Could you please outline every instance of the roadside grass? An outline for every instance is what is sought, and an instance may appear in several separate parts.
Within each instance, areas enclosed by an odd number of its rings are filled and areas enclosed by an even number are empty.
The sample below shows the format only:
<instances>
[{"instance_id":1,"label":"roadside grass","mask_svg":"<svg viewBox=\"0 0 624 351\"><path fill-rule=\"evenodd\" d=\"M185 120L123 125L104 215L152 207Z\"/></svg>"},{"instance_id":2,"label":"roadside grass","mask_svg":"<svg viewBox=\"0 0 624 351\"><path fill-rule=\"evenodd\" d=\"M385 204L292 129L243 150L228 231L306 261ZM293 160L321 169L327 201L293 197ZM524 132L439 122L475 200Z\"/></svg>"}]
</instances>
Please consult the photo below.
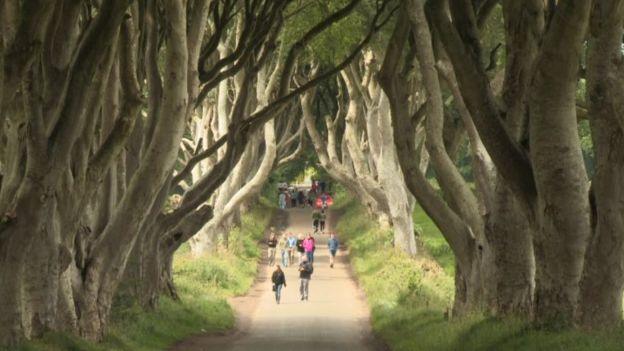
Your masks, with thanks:
<instances>
[{"instance_id":1,"label":"roadside grass","mask_svg":"<svg viewBox=\"0 0 624 351\"><path fill-rule=\"evenodd\" d=\"M176 254L174 260L174 278L181 301L174 301L166 297L161 298L159 307L154 312L146 312L138 305L125 301L117 301L114 307L109 332L101 343L90 343L68 334L58 333L49 333L41 339L26 343L13 350L26 351L144 351L164 350L176 342L194 334L210 332L219 333L234 327L234 314L226 299L230 297L245 294L251 286L256 275L257 263L261 253L258 242L262 238L275 210L266 199L261 199L253 209L242 217L242 224L229 233L229 246L227 250L221 248L215 253L205 257L193 258L188 245L183 246Z\"/></svg>"},{"instance_id":2,"label":"roadside grass","mask_svg":"<svg viewBox=\"0 0 624 351\"><path fill-rule=\"evenodd\" d=\"M454 256L448 244L435 224L431 220L420 206L416 205L413 215L413 219L415 230L417 231L418 239L427 252L450 276L454 276L455 270L455 261Z\"/></svg>"},{"instance_id":3,"label":"roadside grass","mask_svg":"<svg viewBox=\"0 0 624 351\"><path fill-rule=\"evenodd\" d=\"M433 224L418 207L414 214L420 244L426 251L414 259L394 250L392 246L392 231L380 229L375 222L367 217L363 208L353 200L342 206L343 214L338 223L337 231L350 250L351 260L356 275L367 297L371 310L373 331L394 351L512 351L617 351L624 351L624 331L620 329L607 333L594 334L571 330L556 332L534 329L524 322L515 320L503 320L481 315L475 315L449 320L445 317L452 304L454 289L453 279L454 261L450 250Z\"/></svg>"}]
</instances>

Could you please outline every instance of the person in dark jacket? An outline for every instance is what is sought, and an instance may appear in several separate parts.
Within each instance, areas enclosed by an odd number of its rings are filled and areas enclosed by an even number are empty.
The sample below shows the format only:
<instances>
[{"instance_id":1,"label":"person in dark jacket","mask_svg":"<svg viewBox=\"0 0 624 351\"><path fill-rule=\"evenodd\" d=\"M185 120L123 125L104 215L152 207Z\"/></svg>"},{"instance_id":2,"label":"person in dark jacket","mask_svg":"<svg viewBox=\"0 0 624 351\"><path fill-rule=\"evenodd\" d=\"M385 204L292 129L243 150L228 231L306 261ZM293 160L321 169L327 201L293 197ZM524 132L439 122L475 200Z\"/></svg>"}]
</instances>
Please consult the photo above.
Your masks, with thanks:
<instances>
[{"instance_id":1,"label":"person in dark jacket","mask_svg":"<svg viewBox=\"0 0 624 351\"><path fill-rule=\"evenodd\" d=\"M306 256L304 256L301 263L299 267L300 283L300 287L301 301L308 300L309 294L309 284L313 270L313 266L308 260Z\"/></svg>"},{"instance_id":2,"label":"person in dark jacket","mask_svg":"<svg viewBox=\"0 0 624 351\"><path fill-rule=\"evenodd\" d=\"M279 304L281 299L281 293L282 287L286 287L286 280L285 275L281 268L279 264L277 266L276 264L276 269L273 273L272 276L273 290L275 293L276 303Z\"/></svg>"},{"instance_id":3,"label":"person in dark jacket","mask_svg":"<svg viewBox=\"0 0 624 351\"><path fill-rule=\"evenodd\" d=\"M325 229L326 220L327 216L325 210L323 210L325 209L321 210L318 217L319 217L319 227L320 231L324 233Z\"/></svg>"},{"instance_id":4,"label":"person in dark jacket","mask_svg":"<svg viewBox=\"0 0 624 351\"><path fill-rule=\"evenodd\" d=\"M304 238L302 234L299 234L299 235L296 242L296 247L298 254L298 258L299 258L298 262L300 265L305 254L305 249L303 245Z\"/></svg>"}]
</instances>

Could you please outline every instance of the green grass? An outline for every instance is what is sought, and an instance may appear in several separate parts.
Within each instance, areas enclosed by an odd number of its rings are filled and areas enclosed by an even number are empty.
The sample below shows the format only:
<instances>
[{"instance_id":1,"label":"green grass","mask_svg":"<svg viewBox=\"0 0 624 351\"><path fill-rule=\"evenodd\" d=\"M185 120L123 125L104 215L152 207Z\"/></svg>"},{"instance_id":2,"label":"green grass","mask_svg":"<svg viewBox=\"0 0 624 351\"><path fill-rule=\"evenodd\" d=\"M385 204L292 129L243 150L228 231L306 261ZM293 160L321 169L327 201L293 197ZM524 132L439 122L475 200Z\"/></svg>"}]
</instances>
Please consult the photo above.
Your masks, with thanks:
<instances>
[{"instance_id":1,"label":"green grass","mask_svg":"<svg viewBox=\"0 0 624 351\"><path fill-rule=\"evenodd\" d=\"M454 256L448 244L435 224L430 219L420 206L417 205L413 214L413 219L416 231L418 232L418 238L428 254L432 256L439 265L451 276L453 276L455 271L455 261Z\"/></svg>"},{"instance_id":2,"label":"green grass","mask_svg":"<svg viewBox=\"0 0 624 351\"><path fill-rule=\"evenodd\" d=\"M128 351L143 351L164 350L177 341L192 335L205 332L221 332L234 327L234 314L226 300L229 297L243 294L251 287L256 274L257 262L261 252L257 242L263 237L264 231L272 217L273 209L266 200L262 200L251 211L243 216L241 226L232 230L229 235L229 249L221 248L213 255L197 258L192 258L188 245L183 246L176 254L174 262L175 282L182 301L177 302L165 297L161 298L160 306L155 311L147 313L135 304L117 303L114 308L109 332L103 342L98 344L90 343L71 335L56 333L47 334L42 339L26 343L16 349L22 351L107 351L111 350Z\"/></svg>"},{"instance_id":3,"label":"green grass","mask_svg":"<svg viewBox=\"0 0 624 351\"><path fill-rule=\"evenodd\" d=\"M351 259L355 272L366 295L371 309L373 330L394 351L505 351L509 350L532 351L609 351L624 350L624 330L619 330L606 334L592 334L574 331L553 332L533 329L525 322L513 320L502 320L480 315L475 315L449 321L445 317L445 313L452 303L454 287L453 282L454 263L451 251L435 227L419 207L415 210L414 219L419 231L419 239L426 252L414 260L394 250L391 245L392 233L381 229L367 217L363 208L353 201L344 205L344 213L338 225L338 232L351 249Z\"/></svg>"}]
</instances>

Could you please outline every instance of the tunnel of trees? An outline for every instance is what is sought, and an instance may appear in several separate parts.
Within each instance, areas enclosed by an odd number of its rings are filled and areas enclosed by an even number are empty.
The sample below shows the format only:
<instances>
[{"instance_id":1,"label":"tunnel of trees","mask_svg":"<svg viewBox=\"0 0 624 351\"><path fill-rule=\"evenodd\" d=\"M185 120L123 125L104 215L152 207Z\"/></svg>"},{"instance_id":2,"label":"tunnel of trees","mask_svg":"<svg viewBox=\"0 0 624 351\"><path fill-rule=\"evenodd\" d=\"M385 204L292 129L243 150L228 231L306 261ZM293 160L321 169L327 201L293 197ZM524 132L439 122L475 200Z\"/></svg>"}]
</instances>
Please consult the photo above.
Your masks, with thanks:
<instances>
[{"instance_id":1,"label":"tunnel of trees","mask_svg":"<svg viewBox=\"0 0 624 351\"><path fill-rule=\"evenodd\" d=\"M131 285L135 297L145 309L155 309L162 294L177 297L170 266L174 252L187 241L195 254L210 252L215 236L224 236L246 207L257 198L273 170L313 153L319 167L361 202L371 216L394 231L394 248L418 256L411 215L417 202L438 227L456 257L454 316L475 312L531 320L535 325L594 329L615 327L621 322L624 281L624 77L623 48L624 0L351 0L329 1L277 0L5 0L0 6L0 297L0 346L37 337L50 330L72 333L89 340L100 340L106 332L113 301L122 286Z\"/></svg>"}]
</instances>

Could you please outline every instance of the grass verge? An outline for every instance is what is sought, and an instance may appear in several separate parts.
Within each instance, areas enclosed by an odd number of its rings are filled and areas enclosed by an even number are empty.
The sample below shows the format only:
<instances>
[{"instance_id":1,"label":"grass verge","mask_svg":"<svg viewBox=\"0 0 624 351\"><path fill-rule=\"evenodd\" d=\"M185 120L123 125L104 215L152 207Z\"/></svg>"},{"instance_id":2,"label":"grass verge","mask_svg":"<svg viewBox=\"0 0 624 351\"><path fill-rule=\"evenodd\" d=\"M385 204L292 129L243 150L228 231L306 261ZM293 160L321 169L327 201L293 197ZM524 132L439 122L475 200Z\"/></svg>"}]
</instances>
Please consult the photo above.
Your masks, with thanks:
<instances>
[{"instance_id":1,"label":"grass verge","mask_svg":"<svg viewBox=\"0 0 624 351\"><path fill-rule=\"evenodd\" d=\"M135 304L115 304L109 332L103 342L98 344L90 343L68 334L56 333L47 334L41 339L29 342L16 349L20 351L146 351L163 350L178 341L192 335L207 332L221 332L234 327L234 313L226 301L228 297L244 294L251 286L255 278L258 259L261 253L260 248L257 243L263 236L265 230L271 220L274 208L265 200L261 199L260 203L242 217L242 224L231 231L229 235L229 246L227 250L221 248L216 253L206 257L192 258L188 245L182 247L176 254L174 264L175 280L182 302L177 302L165 297L161 298L160 306L153 312L146 312Z\"/></svg>"},{"instance_id":2,"label":"grass verge","mask_svg":"<svg viewBox=\"0 0 624 351\"><path fill-rule=\"evenodd\" d=\"M343 215L338 224L337 231L350 248L353 268L365 292L371 309L373 331L394 351L504 351L508 350L533 351L565 350L570 351L624 351L624 331L620 329L607 334L592 334L576 331L551 332L533 329L524 322L513 320L504 320L478 315L447 321L445 313L452 303L454 286L452 276L454 272L454 262L451 251L437 229L420 208L415 209L414 218L420 244L426 251L414 259L394 250L391 231L380 229L375 222L367 217L363 208L354 201L349 201L342 207Z\"/></svg>"}]
</instances>

